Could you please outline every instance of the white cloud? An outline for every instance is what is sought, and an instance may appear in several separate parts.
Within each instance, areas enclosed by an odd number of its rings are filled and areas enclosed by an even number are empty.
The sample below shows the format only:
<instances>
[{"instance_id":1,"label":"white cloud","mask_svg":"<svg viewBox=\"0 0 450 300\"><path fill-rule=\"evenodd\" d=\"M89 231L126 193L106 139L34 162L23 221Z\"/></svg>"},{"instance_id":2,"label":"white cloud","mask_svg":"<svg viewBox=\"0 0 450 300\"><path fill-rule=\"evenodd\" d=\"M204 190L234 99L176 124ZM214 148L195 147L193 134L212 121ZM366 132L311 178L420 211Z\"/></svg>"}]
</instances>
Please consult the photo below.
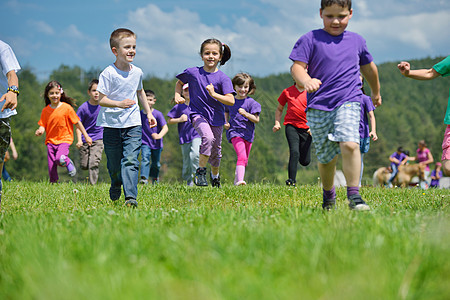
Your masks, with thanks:
<instances>
[{"instance_id":1,"label":"white cloud","mask_svg":"<svg viewBox=\"0 0 450 300\"><path fill-rule=\"evenodd\" d=\"M30 26L30 28L32 28L36 31L40 33L43 33L47 35L53 35L55 32L55 30L48 24L44 21L40 21L30 20L28 22Z\"/></svg>"}]
</instances>

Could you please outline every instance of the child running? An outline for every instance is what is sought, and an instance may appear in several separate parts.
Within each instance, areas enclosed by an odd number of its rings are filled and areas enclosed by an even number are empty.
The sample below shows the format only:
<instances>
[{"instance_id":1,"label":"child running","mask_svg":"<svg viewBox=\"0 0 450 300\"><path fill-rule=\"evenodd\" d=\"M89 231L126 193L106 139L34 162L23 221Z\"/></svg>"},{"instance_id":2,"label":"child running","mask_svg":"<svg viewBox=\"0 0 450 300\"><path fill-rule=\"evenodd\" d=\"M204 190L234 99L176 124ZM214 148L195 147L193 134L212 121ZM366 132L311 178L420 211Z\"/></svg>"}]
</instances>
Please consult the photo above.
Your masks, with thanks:
<instances>
[{"instance_id":1,"label":"child running","mask_svg":"<svg viewBox=\"0 0 450 300\"><path fill-rule=\"evenodd\" d=\"M76 145L80 153L80 163L81 169L89 171L89 180L90 184L96 184L98 180L99 170L99 166L102 156L104 146L103 143L103 127L96 126L97 118L100 111L99 100L99 94L97 90L98 82L97 78L90 81L88 90L89 100L85 102L78 108L77 113L87 132L92 140L92 145L88 144L82 135L79 129L76 130L78 143Z\"/></svg>"},{"instance_id":2,"label":"child running","mask_svg":"<svg viewBox=\"0 0 450 300\"><path fill-rule=\"evenodd\" d=\"M362 92L361 88L360 71L368 82L372 92L372 100L375 106L381 105L380 87L377 68L363 38L359 35L345 30L352 15L351 0L321 0L320 14L324 27L320 29L311 31L302 36L296 43L290 55L292 62L291 73L298 84L305 87L308 94L307 118L319 162L319 171L323 187L323 202L322 207L327 210L334 208L336 200L334 180L337 158L338 153L342 153L343 169L347 185L347 196L349 203L349 208L355 210L369 210L370 208L359 194L359 181L361 164L359 128Z\"/></svg>"},{"instance_id":3,"label":"child running","mask_svg":"<svg viewBox=\"0 0 450 300\"><path fill-rule=\"evenodd\" d=\"M278 106L275 113L275 123L273 127L273 132L278 132L281 128L281 119L285 105L287 104L287 111L284 120L286 140L288 141L289 149L288 179L286 181L286 186L296 186L297 167L299 162L303 166L309 166L311 159L311 149L312 137L307 123L305 110L307 105L307 94L305 89L295 84L288 88L284 89L278 99Z\"/></svg>"},{"instance_id":4,"label":"child running","mask_svg":"<svg viewBox=\"0 0 450 300\"><path fill-rule=\"evenodd\" d=\"M363 96L361 104L361 116L359 129L360 137L361 166L360 177L359 182L359 186L361 186L364 164L363 162L364 154L368 152L370 147L370 138L374 141L379 140L376 131L376 121L374 113L375 107L370 97L368 96ZM370 128L368 127L370 122Z\"/></svg>"},{"instance_id":5,"label":"child running","mask_svg":"<svg viewBox=\"0 0 450 300\"><path fill-rule=\"evenodd\" d=\"M182 88L185 83L189 84L190 103L189 106L191 110L190 119L194 127L200 135L202 140L200 148L199 167L196 171L194 182L197 186L208 186L206 167L209 161L211 167L212 187L220 187L220 177L219 173L221 156L221 147L223 127L225 123L224 110L224 105L230 106L234 105L234 91L232 83L228 76L218 69L218 65L223 65L231 58L231 51L229 47L216 39L207 39L201 44L200 53L203 63L203 67L193 67L185 70L176 76L178 80L175 87L175 103L179 104L186 102L182 95Z\"/></svg>"},{"instance_id":6,"label":"child running","mask_svg":"<svg viewBox=\"0 0 450 300\"><path fill-rule=\"evenodd\" d=\"M182 104L177 104L171 109L167 115L168 117L168 124L178 124L179 142L181 146L183 163L182 170L182 179L185 180L188 186L194 186L193 177L199 165L199 149L201 142L200 136L194 128L189 120L190 110L189 106L185 104L189 104L189 88L187 82L183 87L182 96L187 102Z\"/></svg>"},{"instance_id":7,"label":"child running","mask_svg":"<svg viewBox=\"0 0 450 300\"><path fill-rule=\"evenodd\" d=\"M225 117L226 121L229 120L224 126L227 130L226 135L229 142L232 143L237 156L234 185L246 185L246 182L244 181L245 169L248 163L249 154L251 149L254 138L255 124L259 122L259 117L261 110L261 105L252 98L247 96L254 94L256 87L253 79L249 74L243 73L239 73L231 80L236 93L234 106L229 106L225 108Z\"/></svg>"},{"instance_id":8,"label":"child running","mask_svg":"<svg viewBox=\"0 0 450 300\"><path fill-rule=\"evenodd\" d=\"M163 114L159 111L153 108L153 107L156 102L156 98L155 93L151 90L145 90L146 98L147 96L148 105L157 122L157 127L150 127L147 118L145 111L141 109L142 131L142 141L141 156L140 175L141 177L140 184L148 184L148 179L151 178L153 184L157 184L159 181L159 174L161 165L160 160L161 154L163 147L163 138L168 131L168 127Z\"/></svg>"},{"instance_id":9,"label":"child running","mask_svg":"<svg viewBox=\"0 0 450 300\"><path fill-rule=\"evenodd\" d=\"M103 137L105 153L107 158L107 166L111 180L109 194L112 201L120 200L122 185L124 192L126 206L135 208L138 204L136 199L138 192L137 188L139 176L139 162L138 158L141 147L142 133L141 118L138 105L136 101L138 99L147 115L150 127L156 126L156 121L150 110L142 84L143 71L132 63L136 54L136 34L129 29L119 28L112 32L110 39L111 50L116 58L115 62L107 67L100 75L98 89L100 94L99 102L102 107L98 116L97 125L104 127Z\"/></svg>"},{"instance_id":10,"label":"child running","mask_svg":"<svg viewBox=\"0 0 450 300\"><path fill-rule=\"evenodd\" d=\"M73 124L83 135L88 145L92 145L92 141L79 118L72 107L75 103L74 99L67 96L63 90L61 84L56 81L51 81L45 86L44 97L46 106L42 111L40 119L38 123L39 127L34 134L39 137L46 132L45 144L47 145L48 163L48 170L51 183L57 183L59 178L57 170L58 165L67 168L69 175L73 177L76 175L76 169L72 161L69 157L69 148L73 141Z\"/></svg>"}]
</instances>

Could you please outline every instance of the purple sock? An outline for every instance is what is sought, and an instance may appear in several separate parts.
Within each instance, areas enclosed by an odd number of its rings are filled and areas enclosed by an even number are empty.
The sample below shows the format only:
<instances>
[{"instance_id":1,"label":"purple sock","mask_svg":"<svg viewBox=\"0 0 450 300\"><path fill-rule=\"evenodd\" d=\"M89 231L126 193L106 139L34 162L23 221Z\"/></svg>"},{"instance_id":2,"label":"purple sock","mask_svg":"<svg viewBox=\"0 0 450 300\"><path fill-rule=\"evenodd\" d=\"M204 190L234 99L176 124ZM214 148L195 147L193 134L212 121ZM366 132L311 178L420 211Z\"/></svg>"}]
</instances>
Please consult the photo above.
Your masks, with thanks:
<instances>
[{"instance_id":1,"label":"purple sock","mask_svg":"<svg viewBox=\"0 0 450 300\"><path fill-rule=\"evenodd\" d=\"M348 198L353 195L358 194L359 194L359 188L358 186L354 187L349 187L348 185L347 190L347 198Z\"/></svg>"},{"instance_id":2,"label":"purple sock","mask_svg":"<svg viewBox=\"0 0 450 300\"><path fill-rule=\"evenodd\" d=\"M323 198L325 201L325 199L329 200L331 199L335 199L336 197L335 187L333 186L331 190L327 191L324 188L323 191Z\"/></svg>"}]
</instances>

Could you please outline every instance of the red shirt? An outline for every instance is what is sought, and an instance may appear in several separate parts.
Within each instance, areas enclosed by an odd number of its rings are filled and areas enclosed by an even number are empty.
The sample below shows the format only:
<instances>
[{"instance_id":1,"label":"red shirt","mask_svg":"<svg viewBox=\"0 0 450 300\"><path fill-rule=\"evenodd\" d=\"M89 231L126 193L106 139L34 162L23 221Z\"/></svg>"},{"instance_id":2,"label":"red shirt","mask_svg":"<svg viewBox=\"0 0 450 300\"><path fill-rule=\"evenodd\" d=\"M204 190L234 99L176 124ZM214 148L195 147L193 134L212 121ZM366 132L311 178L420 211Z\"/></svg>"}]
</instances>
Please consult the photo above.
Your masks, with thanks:
<instances>
[{"instance_id":1,"label":"red shirt","mask_svg":"<svg viewBox=\"0 0 450 300\"><path fill-rule=\"evenodd\" d=\"M307 94L306 90L300 92L295 85L294 85L282 91L278 99L279 104L284 107L287 102L287 111L284 120L284 125L290 124L297 128L308 129L306 117L307 98Z\"/></svg>"}]
</instances>

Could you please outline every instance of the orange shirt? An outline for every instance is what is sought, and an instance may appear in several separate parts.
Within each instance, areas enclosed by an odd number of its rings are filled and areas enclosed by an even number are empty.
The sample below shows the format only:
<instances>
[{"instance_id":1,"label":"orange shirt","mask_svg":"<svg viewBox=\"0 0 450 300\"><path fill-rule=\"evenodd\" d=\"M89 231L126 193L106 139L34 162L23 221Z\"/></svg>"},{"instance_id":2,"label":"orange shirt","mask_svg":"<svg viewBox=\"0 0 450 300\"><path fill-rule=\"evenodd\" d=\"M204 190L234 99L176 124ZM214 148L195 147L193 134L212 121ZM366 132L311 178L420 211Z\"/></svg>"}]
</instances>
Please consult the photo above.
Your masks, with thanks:
<instances>
[{"instance_id":1,"label":"orange shirt","mask_svg":"<svg viewBox=\"0 0 450 300\"><path fill-rule=\"evenodd\" d=\"M73 108L68 104L62 101L61 104L58 108L54 109L49 105L45 107L42 111L40 119L38 123L41 126L45 127L46 135L45 144L51 143L56 145L64 143L72 144L74 139L73 134L73 125L79 122L80 120Z\"/></svg>"}]
</instances>

